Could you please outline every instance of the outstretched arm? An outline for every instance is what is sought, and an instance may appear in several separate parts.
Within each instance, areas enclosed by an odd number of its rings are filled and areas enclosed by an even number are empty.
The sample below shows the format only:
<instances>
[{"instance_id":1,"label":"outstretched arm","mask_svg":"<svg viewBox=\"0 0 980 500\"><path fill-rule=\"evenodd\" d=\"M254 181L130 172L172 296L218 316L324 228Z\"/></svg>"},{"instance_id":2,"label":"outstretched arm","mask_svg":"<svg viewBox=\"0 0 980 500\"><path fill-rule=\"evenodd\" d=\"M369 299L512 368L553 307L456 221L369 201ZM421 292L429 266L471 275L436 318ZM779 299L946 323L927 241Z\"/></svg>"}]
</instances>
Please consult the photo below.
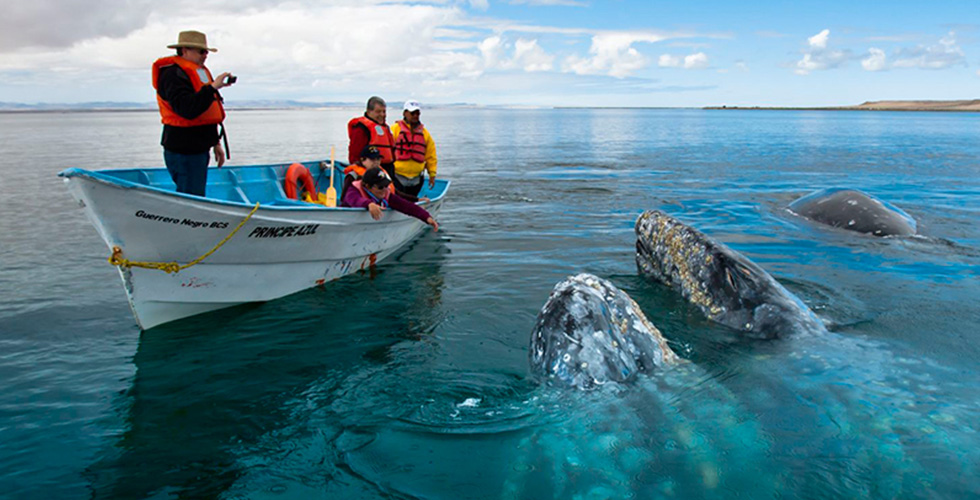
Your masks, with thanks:
<instances>
[{"instance_id":1,"label":"outstretched arm","mask_svg":"<svg viewBox=\"0 0 980 500\"><path fill-rule=\"evenodd\" d=\"M408 201L396 194L391 194L388 199L389 206L394 210L416 218L437 229L438 225L430 213L420 206Z\"/></svg>"}]
</instances>

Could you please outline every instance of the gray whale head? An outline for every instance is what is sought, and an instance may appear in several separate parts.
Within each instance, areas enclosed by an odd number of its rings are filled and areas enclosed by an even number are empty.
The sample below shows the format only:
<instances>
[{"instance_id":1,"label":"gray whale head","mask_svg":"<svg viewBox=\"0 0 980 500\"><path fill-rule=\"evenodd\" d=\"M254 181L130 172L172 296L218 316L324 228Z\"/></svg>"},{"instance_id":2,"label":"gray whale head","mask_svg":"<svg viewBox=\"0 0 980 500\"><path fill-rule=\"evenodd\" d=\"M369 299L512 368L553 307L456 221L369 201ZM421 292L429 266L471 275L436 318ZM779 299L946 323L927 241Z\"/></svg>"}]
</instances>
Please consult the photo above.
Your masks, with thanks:
<instances>
[{"instance_id":1,"label":"gray whale head","mask_svg":"<svg viewBox=\"0 0 980 500\"><path fill-rule=\"evenodd\" d=\"M807 306L756 264L737 252L659 210L648 210L639 216L635 225L636 239L636 261L639 273L667 285L680 292L684 298L701 309L708 318L740 331L751 337L770 339L793 334L820 331L825 328Z\"/></svg>"},{"instance_id":2,"label":"gray whale head","mask_svg":"<svg viewBox=\"0 0 980 500\"><path fill-rule=\"evenodd\" d=\"M816 191L798 199L789 205L789 211L805 218L834 227L877 236L907 236L916 234L916 221L901 209L872 197L858 190L834 188Z\"/></svg>"},{"instance_id":3,"label":"gray whale head","mask_svg":"<svg viewBox=\"0 0 980 500\"><path fill-rule=\"evenodd\" d=\"M675 363L678 359L656 327L650 323L636 303L624 292L605 280L589 274L580 274L565 279L557 284L539 314L530 340L529 359L532 375L555 385L569 386L581 389L591 389L609 382L627 382L642 372L650 372L660 367Z\"/></svg>"}]
</instances>

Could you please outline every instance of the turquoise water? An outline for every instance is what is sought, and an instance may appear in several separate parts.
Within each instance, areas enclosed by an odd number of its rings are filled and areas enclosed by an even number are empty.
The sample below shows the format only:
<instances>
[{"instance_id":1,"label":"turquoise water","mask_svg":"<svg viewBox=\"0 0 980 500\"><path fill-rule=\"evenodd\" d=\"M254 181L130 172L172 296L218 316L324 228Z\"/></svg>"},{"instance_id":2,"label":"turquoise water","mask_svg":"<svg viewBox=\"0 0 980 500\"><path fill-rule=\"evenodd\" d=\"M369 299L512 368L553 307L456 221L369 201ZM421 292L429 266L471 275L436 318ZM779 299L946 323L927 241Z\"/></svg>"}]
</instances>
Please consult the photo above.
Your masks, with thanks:
<instances>
[{"instance_id":1,"label":"turquoise water","mask_svg":"<svg viewBox=\"0 0 980 500\"><path fill-rule=\"evenodd\" d=\"M425 110L423 117L439 146L440 174L454 181L435 234L429 232L373 271L267 303L249 304L139 333L107 250L55 174L65 168L161 166L158 119L151 113L0 114L0 380L0 498L728 498L797 497L962 498L980 495L980 369L980 144L980 114L658 110L447 110ZM647 208L661 208L750 257L809 305L830 326L828 336L748 342L704 317L670 290L637 277L633 256L633 220ZM579 271L605 277L632 295L688 365L626 386L584 394L537 386L528 376L527 344L536 315L556 281ZM350 110L236 111L228 119L234 165L324 158L334 143L343 151ZM877 239L808 224L784 211L789 202L814 189L853 186L901 208L917 219L921 238Z\"/></svg>"}]
</instances>

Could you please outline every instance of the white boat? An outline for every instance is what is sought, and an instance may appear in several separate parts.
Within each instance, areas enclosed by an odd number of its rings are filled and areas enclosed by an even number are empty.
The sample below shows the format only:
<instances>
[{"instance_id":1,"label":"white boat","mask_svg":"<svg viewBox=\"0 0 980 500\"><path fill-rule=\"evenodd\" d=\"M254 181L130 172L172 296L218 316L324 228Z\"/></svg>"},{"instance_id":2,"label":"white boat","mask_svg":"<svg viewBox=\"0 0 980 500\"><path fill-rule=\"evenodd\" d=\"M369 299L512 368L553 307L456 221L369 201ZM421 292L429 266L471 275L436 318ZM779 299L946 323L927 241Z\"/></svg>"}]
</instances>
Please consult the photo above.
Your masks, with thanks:
<instances>
[{"instance_id":1,"label":"white boat","mask_svg":"<svg viewBox=\"0 0 980 500\"><path fill-rule=\"evenodd\" d=\"M387 209L380 221L373 220L367 210L327 206L288 199L282 187L289 164L210 168L205 197L176 193L174 184L165 168L88 171L72 167L59 173L113 254L136 321L143 330L171 321L248 302L271 300L334 280L380 262L428 228L417 219ZM420 204L435 217L442 204L450 182L437 179L434 188L423 187L422 194L430 200ZM301 164L311 171L321 194L329 187L329 168L325 162L308 162ZM333 185L339 193L344 165L337 164Z\"/></svg>"}]
</instances>

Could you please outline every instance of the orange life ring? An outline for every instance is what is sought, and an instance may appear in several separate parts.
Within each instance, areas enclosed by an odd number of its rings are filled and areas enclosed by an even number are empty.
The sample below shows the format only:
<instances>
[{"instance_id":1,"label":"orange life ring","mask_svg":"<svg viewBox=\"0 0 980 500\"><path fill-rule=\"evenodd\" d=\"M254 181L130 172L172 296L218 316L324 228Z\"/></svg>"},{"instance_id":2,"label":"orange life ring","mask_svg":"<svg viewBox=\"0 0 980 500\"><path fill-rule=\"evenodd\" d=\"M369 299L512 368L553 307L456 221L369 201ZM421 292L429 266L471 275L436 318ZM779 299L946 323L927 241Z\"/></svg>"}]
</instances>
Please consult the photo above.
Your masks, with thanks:
<instances>
[{"instance_id":1,"label":"orange life ring","mask_svg":"<svg viewBox=\"0 0 980 500\"><path fill-rule=\"evenodd\" d=\"M294 200L300 200L299 196L297 192L297 182L302 182L304 189L313 196L316 192L312 176L310 172L306 167L299 163L293 163L288 167L285 178L284 185L284 190L287 197Z\"/></svg>"}]
</instances>

